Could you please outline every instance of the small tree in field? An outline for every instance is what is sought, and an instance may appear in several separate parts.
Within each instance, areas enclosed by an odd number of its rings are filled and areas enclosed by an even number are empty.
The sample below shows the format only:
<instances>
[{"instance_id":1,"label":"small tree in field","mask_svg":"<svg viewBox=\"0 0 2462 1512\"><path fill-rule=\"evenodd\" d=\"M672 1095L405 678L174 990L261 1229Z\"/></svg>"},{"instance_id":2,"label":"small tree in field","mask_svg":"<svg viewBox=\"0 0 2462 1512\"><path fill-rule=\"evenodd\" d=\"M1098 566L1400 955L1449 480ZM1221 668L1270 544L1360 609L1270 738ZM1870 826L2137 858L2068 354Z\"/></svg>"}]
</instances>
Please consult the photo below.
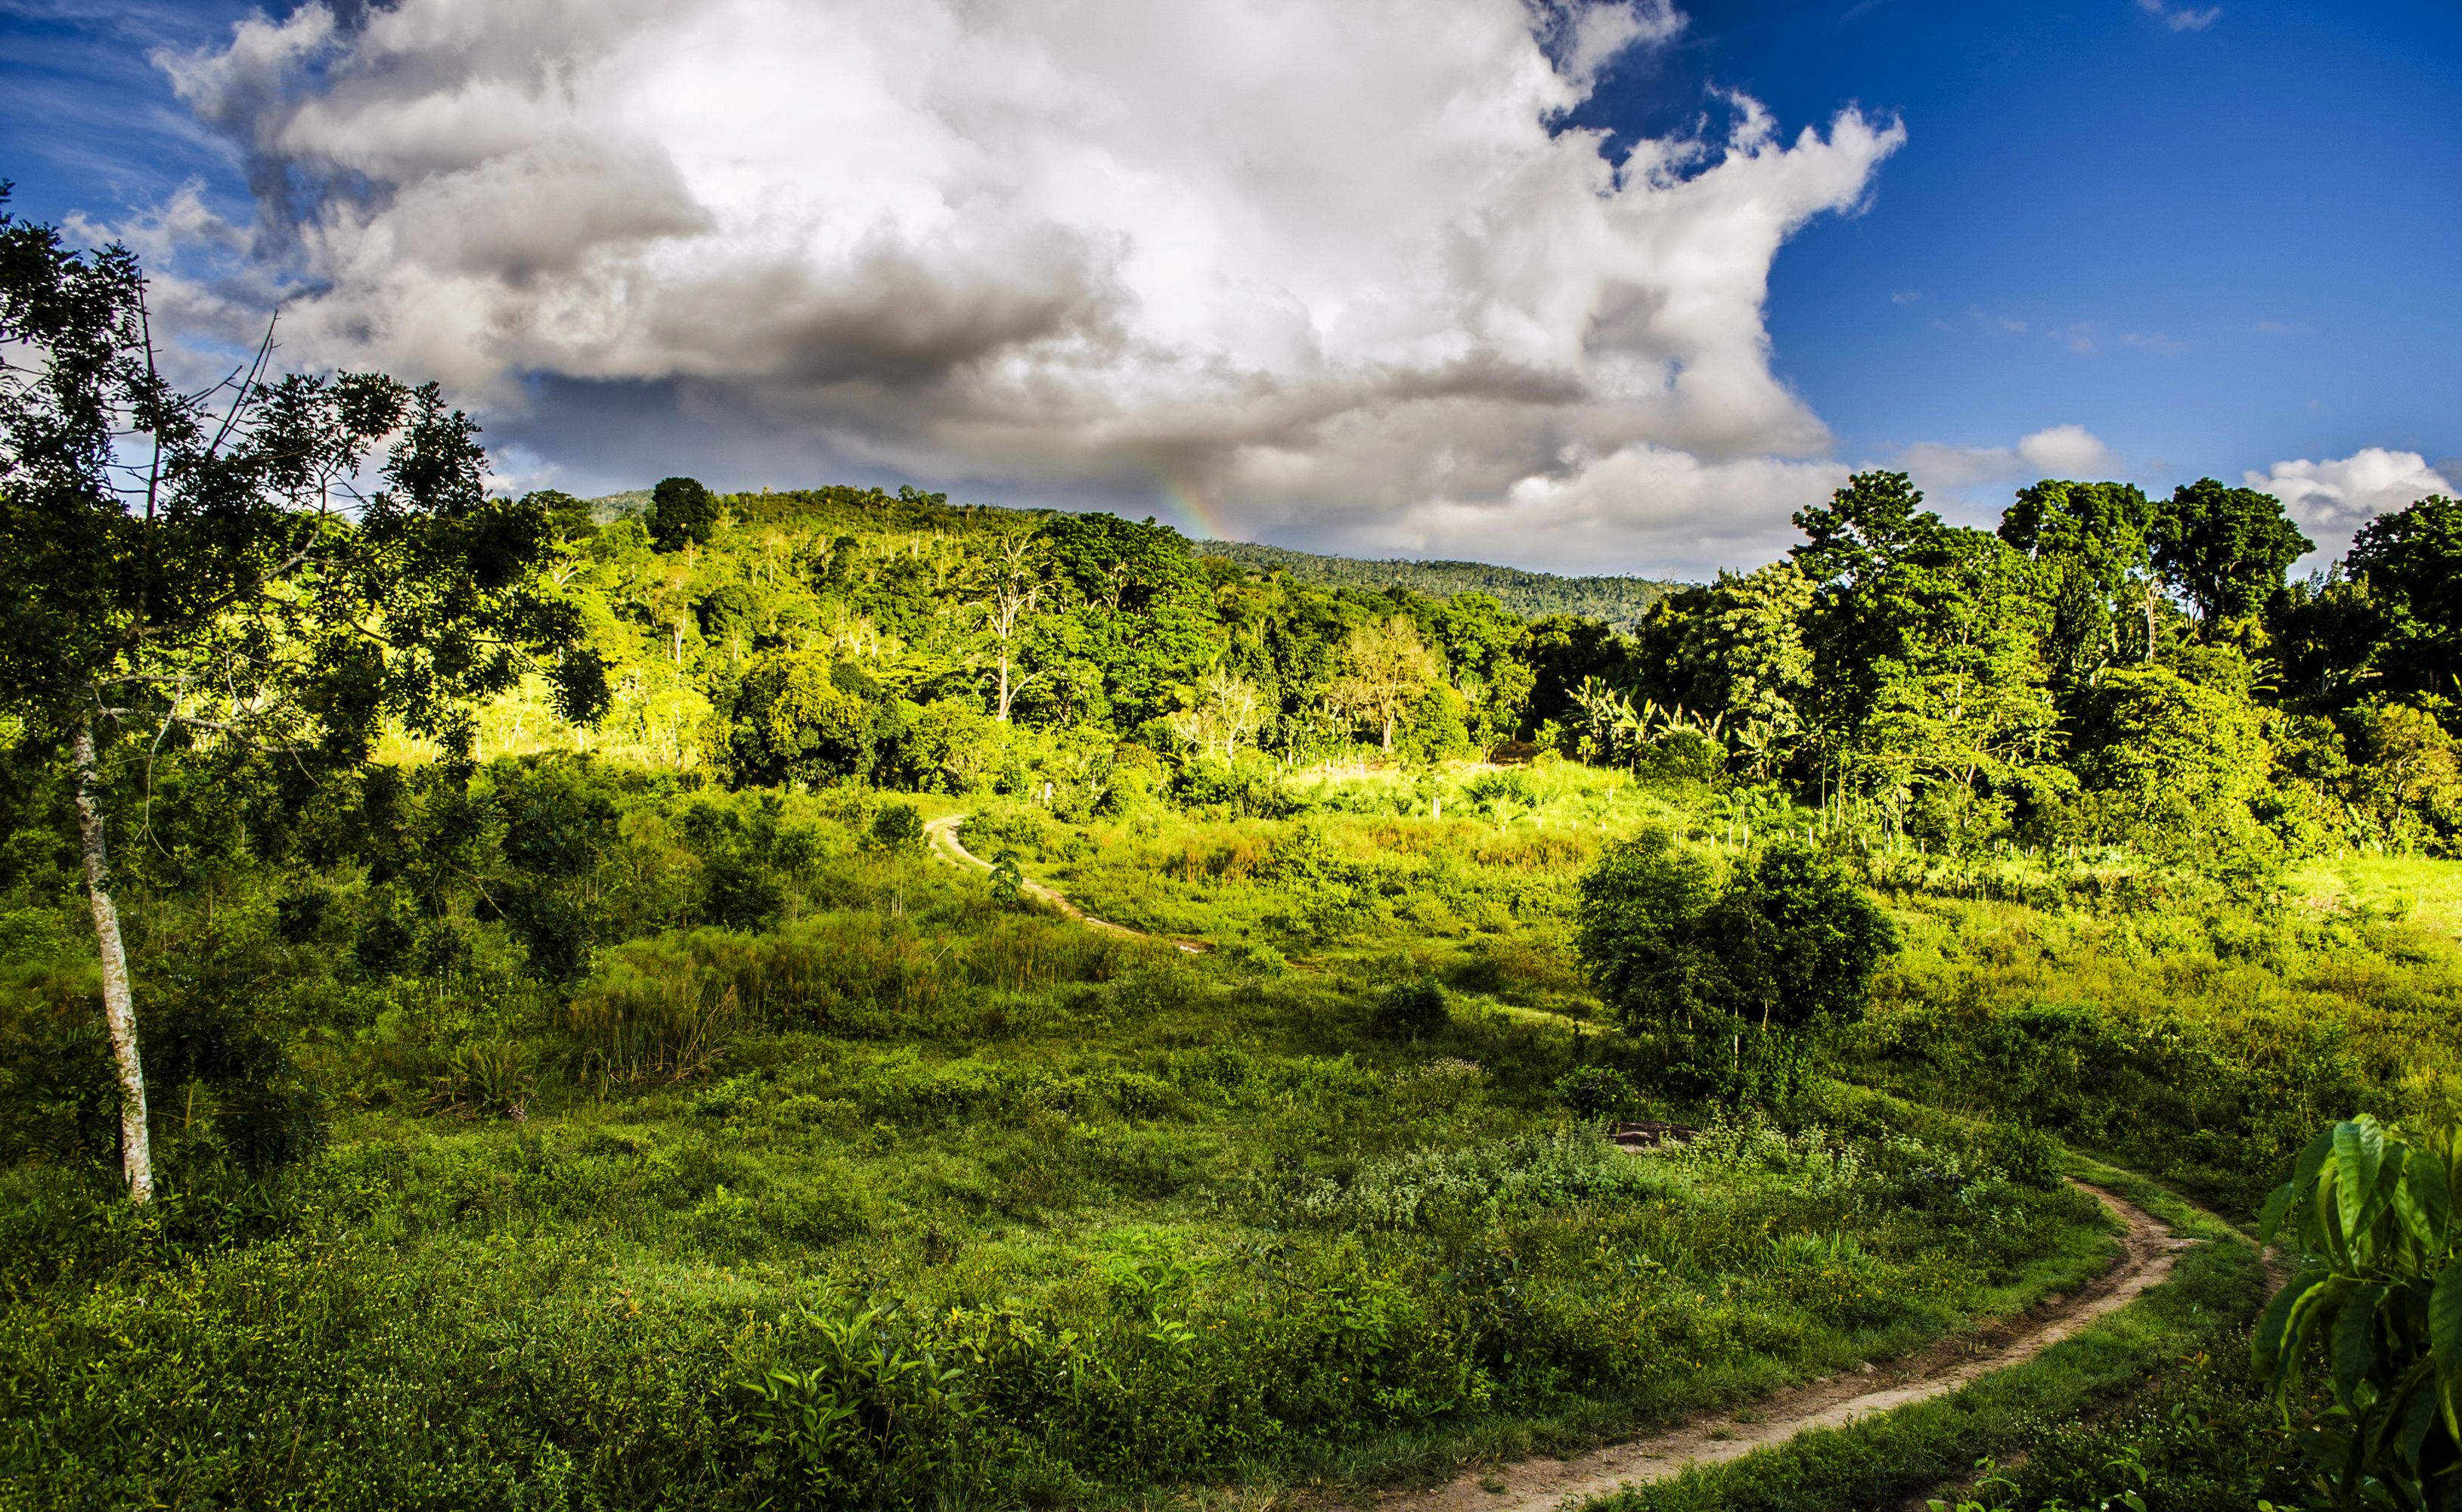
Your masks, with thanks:
<instances>
[{"instance_id":1,"label":"small tree in field","mask_svg":"<svg viewBox=\"0 0 2462 1512\"><path fill-rule=\"evenodd\" d=\"M564 648L579 635L573 612L542 592L537 577L552 538L543 508L486 497L475 426L438 395L376 374L259 381L265 360L206 394L177 393L158 373L137 263L121 247L85 255L64 249L54 229L0 213L0 708L19 718L26 745L65 754L73 769L80 853L98 943L106 1017L119 1083L122 1166L133 1198L147 1199L154 1184L135 1004L116 903L105 819L114 785L157 749L276 753L310 772L363 761L387 724L465 754L472 735L471 702L512 686L535 654ZM559 702L575 722L594 719L607 699L595 658L558 663ZM378 486L362 492L358 481L382 448Z\"/></svg>"},{"instance_id":2,"label":"small tree in field","mask_svg":"<svg viewBox=\"0 0 2462 1512\"><path fill-rule=\"evenodd\" d=\"M1628 1026L1655 1027L1671 1049L1679 1036L1797 1030L1824 1021L1851 1022L1863 1016L1878 964L1896 947L1894 926L1837 862L1798 843L1771 846L1739 866L1721 888L1703 860L1678 851L1667 832L1654 829L1610 848L1582 882L1577 947L1607 1005Z\"/></svg>"}]
</instances>

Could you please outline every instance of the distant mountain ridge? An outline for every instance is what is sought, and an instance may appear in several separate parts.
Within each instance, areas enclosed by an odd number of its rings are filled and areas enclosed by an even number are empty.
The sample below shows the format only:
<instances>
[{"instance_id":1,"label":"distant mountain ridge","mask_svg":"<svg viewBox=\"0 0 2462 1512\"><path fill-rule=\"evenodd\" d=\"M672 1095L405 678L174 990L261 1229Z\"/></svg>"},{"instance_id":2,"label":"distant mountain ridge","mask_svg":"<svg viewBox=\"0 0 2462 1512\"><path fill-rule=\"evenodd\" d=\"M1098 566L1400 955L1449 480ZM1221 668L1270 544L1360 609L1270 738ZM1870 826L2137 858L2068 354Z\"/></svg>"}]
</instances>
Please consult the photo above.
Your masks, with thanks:
<instances>
[{"instance_id":1,"label":"distant mountain ridge","mask_svg":"<svg viewBox=\"0 0 2462 1512\"><path fill-rule=\"evenodd\" d=\"M1514 615L1533 619L1555 614L1570 614L1607 621L1621 630L1631 630L1652 604L1688 587L1684 582L1615 575L1571 577L1481 563L1445 560L1363 559L1307 552L1268 545L1207 540L1192 543L1193 554L1226 558L1258 570L1280 569L1302 582L1340 587L1380 588L1396 585L1434 597L1475 592L1488 594Z\"/></svg>"}]
</instances>

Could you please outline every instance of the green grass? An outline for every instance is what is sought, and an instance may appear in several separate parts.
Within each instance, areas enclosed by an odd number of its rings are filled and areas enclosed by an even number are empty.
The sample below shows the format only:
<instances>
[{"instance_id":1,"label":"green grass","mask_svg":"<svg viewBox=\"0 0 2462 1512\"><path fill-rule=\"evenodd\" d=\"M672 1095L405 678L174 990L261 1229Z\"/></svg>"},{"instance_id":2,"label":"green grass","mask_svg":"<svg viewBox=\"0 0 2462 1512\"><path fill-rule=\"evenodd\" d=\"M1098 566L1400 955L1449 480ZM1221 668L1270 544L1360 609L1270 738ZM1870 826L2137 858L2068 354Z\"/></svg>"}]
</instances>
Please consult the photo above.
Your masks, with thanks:
<instances>
[{"instance_id":1,"label":"green grass","mask_svg":"<svg viewBox=\"0 0 2462 1512\"><path fill-rule=\"evenodd\" d=\"M878 1504L1130 1504L1181 1486L1431 1480L1465 1459L1575 1447L1926 1343L2080 1284L2111 1251L2101 1210L2029 1173L2028 1121L2243 1213L2316 1123L2359 1106L2417 1110L2451 1094L2458 955L2431 924L2462 866L2369 858L2334 874L2365 898L2410 896L2413 908L2248 910L2190 876L2108 880L2013 859L1992 880L1876 857L1873 871L1908 939L1869 1022L1821 1046L1829 1080L1767 1112L1682 1106L1650 1090L1651 1049L1600 1022L1568 951L1567 906L1580 873L1612 837L1652 822L1721 855L1728 827L1699 797L1555 765L1475 797L1482 772L1287 781L1309 811L1275 818L1146 809L1074 827L1008 801L918 800L1106 918L1221 947L1199 959L996 901L984 876L868 842L875 794L688 795L604 779L613 810L594 870L568 881L513 875L443 828L396 869L569 890L611 938L578 983L528 983L509 926L459 912L419 926L459 943L449 970L400 975L356 963L364 933L408 896L367 863L226 862L205 896L134 902L151 1012L222 993L283 1038L334 1104L328 1153L263 1183L223 1163L239 1112L205 1084L164 1092L167 1201L141 1217L108 1199L104 1144L36 1144L66 1126L22 1100L6 1105L18 1163L0 1175L0 1505L746 1506L798 1498ZM2124 1318L1947 1402L1647 1493L1641 1505L1848 1506L1935 1482L2016 1443L2069 1465L2049 1426L2227 1352L2254 1275L2241 1250L2215 1244ZM0 1050L33 1068L92 988L60 932L14 926ZM1677 1156L1604 1151L1588 1129L1603 1116L1681 1116L1717 1135ZM729 866L774 885L775 911L748 929L711 928L706 879ZM1449 1021L1415 1040L1378 1026L1386 988L1431 975L1447 985ZM1640 1090L1577 1116L1564 1078L1587 1065L1619 1069ZM750 1390L775 1370L859 1426L842 1431ZM327 897L303 933L277 901Z\"/></svg>"},{"instance_id":2,"label":"green grass","mask_svg":"<svg viewBox=\"0 0 2462 1512\"><path fill-rule=\"evenodd\" d=\"M2208 1371L2215 1351L2235 1350L2261 1295L2261 1276L2254 1247L2237 1231L2131 1173L2075 1158L2071 1172L2112 1190L2203 1243L2183 1253L2171 1277L2134 1304L2015 1367L1990 1374L1960 1391L1836 1429L1816 1430L1725 1464L1690 1469L1670 1480L1588 1501L1591 1512L1834 1512L1894 1506L1906 1499L1970 1477L1977 1461L2041 1444L2080 1420L2184 1370ZM2113 1490L2130 1482L2106 1473Z\"/></svg>"}]
</instances>

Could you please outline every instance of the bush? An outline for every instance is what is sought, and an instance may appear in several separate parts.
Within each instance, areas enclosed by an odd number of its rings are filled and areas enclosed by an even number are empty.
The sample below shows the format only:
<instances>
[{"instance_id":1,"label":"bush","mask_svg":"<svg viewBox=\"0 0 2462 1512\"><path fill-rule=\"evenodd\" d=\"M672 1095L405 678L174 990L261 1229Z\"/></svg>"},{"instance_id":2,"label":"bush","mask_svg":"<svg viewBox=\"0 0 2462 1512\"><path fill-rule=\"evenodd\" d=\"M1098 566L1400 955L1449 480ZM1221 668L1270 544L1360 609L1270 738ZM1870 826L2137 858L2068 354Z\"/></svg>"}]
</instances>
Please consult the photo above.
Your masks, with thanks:
<instances>
[{"instance_id":1,"label":"bush","mask_svg":"<svg viewBox=\"0 0 2462 1512\"><path fill-rule=\"evenodd\" d=\"M1382 1032L1416 1038L1436 1032L1451 1023L1444 989L1433 979L1423 978L1389 986L1380 997L1374 1024Z\"/></svg>"},{"instance_id":2,"label":"bush","mask_svg":"<svg viewBox=\"0 0 2462 1512\"><path fill-rule=\"evenodd\" d=\"M703 913L708 921L730 930L758 931L772 925L784 908L784 894L778 882L765 869L735 856L723 856L705 866ZM915 811L908 807L902 810L911 817Z\"/></svg>"},{"instance_id":3,"label":"bush","mask_svg":"<svg viewBox=\"0 0 2462 1512\"><path fill-rule=\"evenodd\" d=\"M2066 1150L2062 1141L2045 1130L2024 1125L1996 1125L1985 1137L1983 1153L1987 1160L1999 1167L2011 1182L2039 1190L2051 1190L2061 1185L2061 1165Z\"/></svg>"},{"instance_id":4,"label":"bush","mask_svg":"<svg viewBox=\"0 0 2462 1512\"><path fill-rule=\"evenodd\" d=\"M1587 1066L1577 1069L1556 1081L1554 1088L1556 1095L1582 1119L1590 1120L1611 1117L1639 1104L1640 1096L1629 1078L1610 1067Z\"/></svg>"},{"instance_id":5,"label":"bush","mask_svg":"<svg viewBox=\"0 0 2462 1512\"><path fill-rule=\"evenodd\" d=\"M871 826L871 839L881 848L895 852L912 851L922 845L924 825L917 809L911 804L887 804L875 813Z\"/></svg>"}]
</instances>

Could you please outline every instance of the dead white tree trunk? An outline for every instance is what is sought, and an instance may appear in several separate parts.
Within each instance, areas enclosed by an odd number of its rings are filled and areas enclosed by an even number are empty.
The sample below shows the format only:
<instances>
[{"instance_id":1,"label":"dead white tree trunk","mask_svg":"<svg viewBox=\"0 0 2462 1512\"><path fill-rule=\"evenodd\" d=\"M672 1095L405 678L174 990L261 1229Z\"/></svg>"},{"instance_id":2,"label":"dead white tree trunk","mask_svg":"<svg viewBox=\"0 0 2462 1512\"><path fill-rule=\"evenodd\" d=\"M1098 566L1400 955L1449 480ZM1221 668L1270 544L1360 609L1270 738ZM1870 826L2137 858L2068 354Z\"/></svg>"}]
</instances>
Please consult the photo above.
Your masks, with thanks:
<instances>
[{"instance_id":1,"label":"dead white tree trunk","mask_svg":"<svg viewBox=\"0 0 2462 1512\"><path fill-rule=\"evenodd\" d=\"M150 1201L153 1189L146 1094L137 1037L132 987L117 908L112 896L97 761L91 721L78 724L71 743L76 773L76 802L80 827L81 850L97 940L106 1019L121 1091L120 1128L123 1169L133 1201Z\"/></svg>"}]
</instances>

